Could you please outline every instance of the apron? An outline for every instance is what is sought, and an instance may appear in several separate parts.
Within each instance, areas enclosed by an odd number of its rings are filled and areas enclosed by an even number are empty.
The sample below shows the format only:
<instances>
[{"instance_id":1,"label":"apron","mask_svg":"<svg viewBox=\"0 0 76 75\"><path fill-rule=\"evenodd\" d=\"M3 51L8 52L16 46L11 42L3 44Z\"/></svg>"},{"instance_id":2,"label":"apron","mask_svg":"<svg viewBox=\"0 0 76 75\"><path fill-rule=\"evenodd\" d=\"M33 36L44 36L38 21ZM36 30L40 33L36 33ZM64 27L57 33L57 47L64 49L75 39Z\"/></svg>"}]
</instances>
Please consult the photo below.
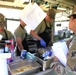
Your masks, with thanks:
<instances>
[{"instance_id":1,"label":"apron","mask_svg":"<svg viewBox=\"0 0 76 75\"><path fill-rule=\"evenodd\" d=\"M43 32L37 35L39 35L46 43L46 45L47 47L51 39L50 32L51 34L51 27L48 27L46 22L45 19L44 20L46 27L44 31L45 32ZM38 47L42 47L40 43L40 41L38 41L37 45Z\"/></svg>"},{"instance_id":2,"label":"apron","mask_svg":"<svg viewBox=\"0 0 76 75\"><path fill-rule=\"evenodd\" d=\"M24 48L24 50L27 50L28 52L28 45L26 40L26 36L22 42L22 44ZM21 54L20 50L18 49L18 45L17 47L17 51L16 49L17 56L20 56ZM20 24L20 27L24 30L22 26ZM26 32L25 35L27 35Z\"/></svg>"},{"instance_id":3,"label":"apron","mask_svg":"<svg viewBox=\"0 0 76 75\"><path fill-rule=\"evenodd\" d=\"M8 36L6 31L4 30L5 35L5 39L4 36L0 42L0 48L4 48L5 49L5 44L4 44L6 39L7 40L8 40ZM4 50L4 51L5 51L6 50Z\"/></svg>"},{"instance_id":4,"label":"apron","mask_svg":"<svg viewBox=\"0 0 76 75\"><path fill-rule=\"evenodd\" d=\"M5 37L6 38L2 38L2 41L8 40L8 36L5 30L4 29Z\"/></svg>"}]
</instances>

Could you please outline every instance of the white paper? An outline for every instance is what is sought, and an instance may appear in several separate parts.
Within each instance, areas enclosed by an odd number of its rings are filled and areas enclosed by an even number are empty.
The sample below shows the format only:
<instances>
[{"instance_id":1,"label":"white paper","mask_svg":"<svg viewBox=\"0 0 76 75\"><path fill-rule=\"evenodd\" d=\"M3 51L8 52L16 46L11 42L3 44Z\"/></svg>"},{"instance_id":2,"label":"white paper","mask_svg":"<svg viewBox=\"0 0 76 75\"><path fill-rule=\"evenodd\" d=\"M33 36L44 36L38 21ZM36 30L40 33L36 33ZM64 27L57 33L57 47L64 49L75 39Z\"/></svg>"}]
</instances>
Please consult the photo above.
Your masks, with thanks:
<instances>
[{"instance_id":1,"label":"white paper","mask_svg":"<svg viewBox=\"0 0 76 75\"><path fill-rule=\"evenodd\" d=\"M66 46L66 42L61 42L61 46L65 56L67 57L68 49L67 44Z\"/></svg>"},{"instance_id":2,"label":"white paper","mask_svg":"<svg viewBox=\"0 0 76 75\"><path fill-rule=\"evenodd\" d=\"M61 48L65 56L67 56L68 50L68 46L67 48L66 42L56 42L58 43L54 43L53 46L55 47L56 46Z\"/></svg>"},{"instance_id":3,"label":"white paper","mask_svg":"<svg viewBox=\"0 0 76 75\"><path fill-rule=\"evenodd\" d=\"M2 36L3 37L0 33L0 40L2 40Z\"/></svg>"},{"instance_id":4,"label":"white paper","mask_svg":"<svg viewBox=\"0 0 76 75\"><path fill-rule=\"evenodd\" d=\"M31 29L28 25L26 26L25 27L25 28L28 34L30 34Z\"/></svg>"},{"instance_id":5,"label":"white paper","mask_svg":"<svg viewBox=\"0 0 76 75\"><path fill-rule=\"evenodd\" d=\"M22 12L20 16L20 17L23 21L25 24L26 24L33 30L38 26L41 21L45 18L46 14L36 3L32 4L33 3L29 3L22 11Z\"/></svg>"},{"instance_id":6,"label":"white paper","mask_svg":"<svg viewBox=\"0 0 76 75\"><path fill-rule=\"evenodd\" d=\"M65 42L56 42L58 43L54 43L52 47L53 52L54 54L65 67L67 63L67 58L68 48Z\"/></svg>"}]
</instances>

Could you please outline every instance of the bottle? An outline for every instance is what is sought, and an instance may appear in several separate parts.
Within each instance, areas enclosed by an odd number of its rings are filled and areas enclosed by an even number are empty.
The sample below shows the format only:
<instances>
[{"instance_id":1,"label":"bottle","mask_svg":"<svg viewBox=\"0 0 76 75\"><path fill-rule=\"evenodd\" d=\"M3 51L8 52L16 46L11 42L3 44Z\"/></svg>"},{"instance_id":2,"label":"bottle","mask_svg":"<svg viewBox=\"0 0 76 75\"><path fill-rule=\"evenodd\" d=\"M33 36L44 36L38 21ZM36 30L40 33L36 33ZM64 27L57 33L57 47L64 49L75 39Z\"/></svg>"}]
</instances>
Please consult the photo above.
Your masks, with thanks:
<instances>
[{"instance_id":1,"label":"bottle","mask_svg":"<svg viewBox=\"0 0 76 75\"><path fill-rule=\"evenodd\" d=\"M4 53L9 53L9 45L10 47L9 43L5 43L5 46Z\"/></svg>"},{"instance_id":2,"label":"bottle","mask_svg":"<svg viewBox=\"0 0 76 75\"><path fill-rule=\"evenodd\" d=\"M11 43L11 44L9 48L11 55L10 59L9 57L9 62L12 62L14 59L14 42L12 38L11 40L8 41Z\"/></svg>"},{"instance_id":3,"label":"bottle","mask_svg":"<svg viewBox=\"0 0 76 75\"><path fill-rule=\"evenodd\" d=\"M10 41L11 43L10 48L11 56L10 60L13 61L14 59L14 42L12 38Z\"/></svg>"}]
</instances>

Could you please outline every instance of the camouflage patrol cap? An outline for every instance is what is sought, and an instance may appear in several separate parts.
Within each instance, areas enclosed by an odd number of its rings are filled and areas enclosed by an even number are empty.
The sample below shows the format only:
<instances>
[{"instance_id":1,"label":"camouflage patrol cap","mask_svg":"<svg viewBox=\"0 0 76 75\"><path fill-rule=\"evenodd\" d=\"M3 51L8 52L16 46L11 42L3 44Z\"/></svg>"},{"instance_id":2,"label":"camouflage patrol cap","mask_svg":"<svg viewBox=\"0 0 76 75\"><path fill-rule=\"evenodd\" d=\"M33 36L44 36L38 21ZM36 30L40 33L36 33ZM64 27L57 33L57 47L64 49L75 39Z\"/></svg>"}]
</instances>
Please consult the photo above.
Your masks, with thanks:
<instances>
[{"instance_id":1,"label":"camouflage patrol cap","mask_svg":"<svg viewBox=\"0 0 76 75\"><path fill-rule=\"evenodd\" d=\"M4 27L5 25L5 17L1 12L0 14L0 27Z\"/></svg>"},{"instance_id":2,"label":"camouflage patrol cap","mask_svg":"<svg viewBox=\"0 0 76 75\"><path fill-rule=\"evenodd\" d=\"M50 18L55 19L55 15L56 13L54 9L52 8L48 10L47 13L47 14Z\"/></svg>"}]
</instances>

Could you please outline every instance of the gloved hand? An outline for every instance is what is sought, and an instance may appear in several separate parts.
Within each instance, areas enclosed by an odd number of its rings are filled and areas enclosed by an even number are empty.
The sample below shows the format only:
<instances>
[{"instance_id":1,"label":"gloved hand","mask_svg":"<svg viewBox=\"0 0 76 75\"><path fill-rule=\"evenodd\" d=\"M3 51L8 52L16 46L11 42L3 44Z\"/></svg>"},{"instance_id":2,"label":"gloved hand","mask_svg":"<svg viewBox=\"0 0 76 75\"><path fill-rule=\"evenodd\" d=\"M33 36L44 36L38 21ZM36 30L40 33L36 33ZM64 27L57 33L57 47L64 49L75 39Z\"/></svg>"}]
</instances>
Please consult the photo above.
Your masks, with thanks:
<instances>
[{"instance_id":1,"label":"gloved hand","mask_svg":"<svg viewBox=\"0 0 76 75\"><path fill-rule=\"evenodd\" d=\"M26 50L22 50L21 53L20 57L23 59L25 58L27 51Z\"/></svg>"},{"instance_id":2,"label":"gloved hand","mask_svg":"<svg viewBox=\"0 0 76 75\"><path fill-rule=\"evenodd\" d=\"M40 42L41 46L47 47L46 46L46 42L42 39L40 39Z\"/></svg>"}]
</instances>

